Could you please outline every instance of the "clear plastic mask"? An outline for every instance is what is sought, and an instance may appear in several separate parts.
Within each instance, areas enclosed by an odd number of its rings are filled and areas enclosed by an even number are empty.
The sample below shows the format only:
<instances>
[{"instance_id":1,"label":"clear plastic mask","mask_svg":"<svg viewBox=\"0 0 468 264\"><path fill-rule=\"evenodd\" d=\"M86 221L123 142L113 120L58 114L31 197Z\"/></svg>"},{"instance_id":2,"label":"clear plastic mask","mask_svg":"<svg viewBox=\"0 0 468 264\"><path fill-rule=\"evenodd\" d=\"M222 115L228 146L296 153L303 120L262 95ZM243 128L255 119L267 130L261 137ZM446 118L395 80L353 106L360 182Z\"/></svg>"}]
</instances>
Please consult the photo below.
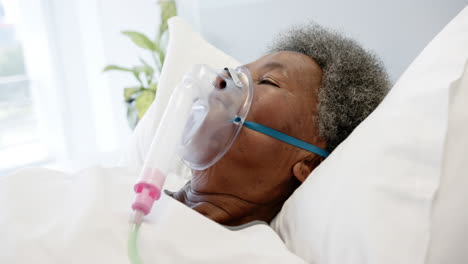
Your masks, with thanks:
<instances>
[{"instance_id":1,"label":"clear plastic mask","mask_svg":"<svg viewBox=\"0 0 468 264\"><path fill-rule=\"evenodd\" d=\"M202 170L209 167L220 159L228 150L234 142L242 127L242 124L246 117L252 104L253 92L252 78L248 70L242 67L235 69L227 69L220 71L216 71L205 65L196 65L191 71L185 75L182 84L184 86L185 96L191 96L192 100L191 110L183 131L181 143L178 153L185 163L193 169ZM233 122L235 117L241 121Z\"/></svg>"}]
</instances>

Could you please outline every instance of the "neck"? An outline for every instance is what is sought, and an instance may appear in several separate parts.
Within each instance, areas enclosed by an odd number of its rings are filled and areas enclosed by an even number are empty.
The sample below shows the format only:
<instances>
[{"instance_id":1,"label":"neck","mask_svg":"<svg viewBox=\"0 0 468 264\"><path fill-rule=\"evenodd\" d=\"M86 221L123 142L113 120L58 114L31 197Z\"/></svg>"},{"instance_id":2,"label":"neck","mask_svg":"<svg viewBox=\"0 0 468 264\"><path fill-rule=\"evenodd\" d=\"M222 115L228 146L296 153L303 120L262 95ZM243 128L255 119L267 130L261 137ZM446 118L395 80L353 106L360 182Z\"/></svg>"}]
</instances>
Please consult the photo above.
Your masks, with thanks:
<instances>
[{"instance_id":1,"label":"neck","mask_svg":"<svg viewBox=\"0 0 468 264\"><path fill-rule=\"evenodd\" d=\"M279 211L285 199L264 204L248 201L231 194L213 193L206 193L197 191L192 188L192 183L188 182L182 189L175 193L168 193L174 198L203 215L223 225L234 226L241 225L256 220L264 221L269 223Z\"/></svg>"}]
</instances>

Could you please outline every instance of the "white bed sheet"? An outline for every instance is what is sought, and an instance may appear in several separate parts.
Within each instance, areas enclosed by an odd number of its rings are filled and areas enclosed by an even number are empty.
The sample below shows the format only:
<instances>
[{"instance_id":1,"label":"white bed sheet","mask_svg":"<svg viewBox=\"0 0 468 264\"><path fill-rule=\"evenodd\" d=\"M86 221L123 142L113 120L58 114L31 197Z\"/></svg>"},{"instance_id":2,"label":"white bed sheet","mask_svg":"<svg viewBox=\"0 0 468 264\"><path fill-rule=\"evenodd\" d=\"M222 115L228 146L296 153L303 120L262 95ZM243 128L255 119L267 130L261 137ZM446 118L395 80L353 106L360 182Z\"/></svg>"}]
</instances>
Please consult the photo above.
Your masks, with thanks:
<instances>
[{"instance_id":1,"label":"white bed sheet","mask_svg":"<svg viewBox=\"0 0 468 264\"><path fill-rule=\"evenodd\" d=\"M15 174L0 178L0 259L0 263L129 263L127 256L127 241L130 228L130 207L133 196L132 186L135 180L135 171L119 168L91 168L76 174L70 174L44 169L25 169ZM142 226L140 232L140 251L145 263L305 263L300 258L289 252L275 232L268 225L255 225L239 231L231 231L199 214L173 199L164 195Z\"/></svg>"}]
</instances>

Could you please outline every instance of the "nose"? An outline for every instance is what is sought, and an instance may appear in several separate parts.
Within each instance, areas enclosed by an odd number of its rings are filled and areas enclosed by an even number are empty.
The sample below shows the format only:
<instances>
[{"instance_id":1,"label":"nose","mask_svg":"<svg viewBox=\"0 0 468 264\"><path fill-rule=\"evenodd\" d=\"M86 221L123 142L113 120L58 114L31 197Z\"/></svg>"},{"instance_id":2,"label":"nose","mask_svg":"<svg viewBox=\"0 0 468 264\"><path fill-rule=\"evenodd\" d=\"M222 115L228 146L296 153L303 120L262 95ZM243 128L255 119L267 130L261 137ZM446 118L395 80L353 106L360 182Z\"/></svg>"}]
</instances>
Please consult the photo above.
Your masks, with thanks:
<instances>
[{"instance_id":1,"label":"nose","mask_svg":"<svg viewBox=\"0 0 468 264\"><path fill-rule=\"evenodd\" d=\"M216 78L216 79L214 82L215 89L216 88L220 89L224 89L227 87L227 83L225 78L229 78L230 76L230 74L227 67L223 69Z\"/></svg>"},{"instance_id":2,"label":"nose","mask_svg":"<svg viewBox=\"0 0 468 264\"><path fill-rule=\"evenodd\" d=\"M214 84L215 88L222 89L226 88L227 84L224 78L220 77L222 76L217 76L214 82Z\"/></svg>"},{"instance_id":3,"label":"nose","mask_svg":"<svg viewBox=\"0 0 468 264\"><path fill-rule=\"evenodd\" d=\"M227 84L225 79L219 75L216 78L216 79L213 84L215 88L222 89L226 88ZM224 71L220 74L225 74L229 75L228 70L228 68L224 68Z\"/></svg>"}]
</instances>

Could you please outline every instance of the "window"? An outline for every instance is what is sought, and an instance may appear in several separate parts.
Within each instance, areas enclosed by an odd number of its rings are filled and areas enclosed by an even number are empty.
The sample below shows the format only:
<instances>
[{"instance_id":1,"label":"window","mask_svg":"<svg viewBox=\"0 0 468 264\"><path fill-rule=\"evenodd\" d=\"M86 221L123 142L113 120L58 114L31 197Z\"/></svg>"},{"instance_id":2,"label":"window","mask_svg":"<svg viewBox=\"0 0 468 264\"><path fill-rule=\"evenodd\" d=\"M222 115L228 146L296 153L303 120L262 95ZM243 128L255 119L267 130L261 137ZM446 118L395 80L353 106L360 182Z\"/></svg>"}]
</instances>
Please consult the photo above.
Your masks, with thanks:
<instances>
[{"instance_id":1,"label":"window","mask_svg":"<svg viewBox=\"0 0 468 264\"><path fill-rule=\"evenodd\" d=\"M13 0L0 0L0 174L15 168L43 161L47 158L47 150L40 138L33 97L30 87L31 82L28 77L25 67L21 43L21 39L17 32L18 14L18 8L17 1Z\"/></svg>"}]
</instances>

